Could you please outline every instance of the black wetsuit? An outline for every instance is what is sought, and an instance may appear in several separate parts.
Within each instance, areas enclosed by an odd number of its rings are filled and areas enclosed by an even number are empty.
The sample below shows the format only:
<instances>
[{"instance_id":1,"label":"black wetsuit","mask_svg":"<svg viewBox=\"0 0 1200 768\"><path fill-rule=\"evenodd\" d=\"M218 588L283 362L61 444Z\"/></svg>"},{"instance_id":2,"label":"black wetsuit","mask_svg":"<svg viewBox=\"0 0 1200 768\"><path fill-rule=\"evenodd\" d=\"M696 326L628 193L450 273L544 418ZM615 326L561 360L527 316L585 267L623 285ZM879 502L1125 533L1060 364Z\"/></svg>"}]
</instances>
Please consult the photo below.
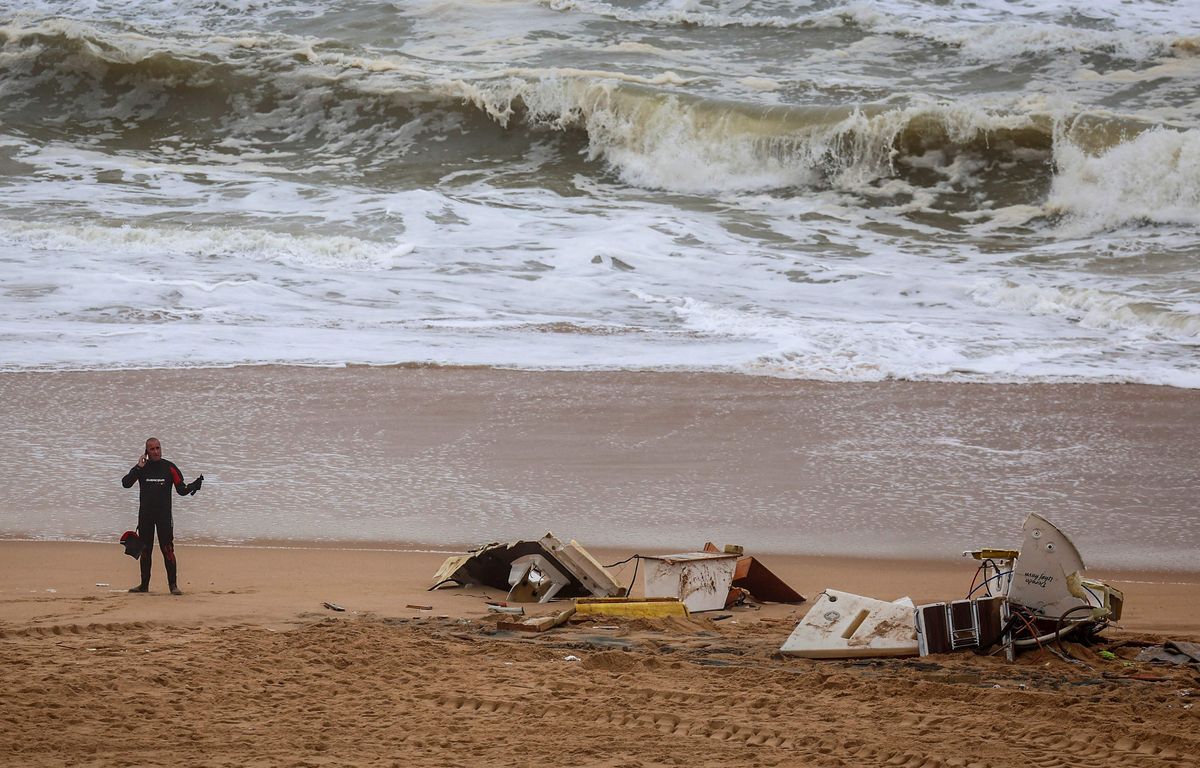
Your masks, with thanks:
<instances>
[{"instance_id":1,"label":"black wetsuit","mask_svg":"<svg viewBox=\"0 0 1200 768\"><path fill-rule=\"evenodd\" d=\"M157 527L160 548L164 557L169 586L173 588L177 585L177 565L173 547L172 486L180 496L193 492L196 483L185 485L180 471L174 463L164 459L149 461L141 467L135 465L121 481L125 488L131 487L135 481L139 483L139 509L137 531L143 547L140 557L141 587L147 588L150 580L153 546Z\"/></svg>"}]
</instances>

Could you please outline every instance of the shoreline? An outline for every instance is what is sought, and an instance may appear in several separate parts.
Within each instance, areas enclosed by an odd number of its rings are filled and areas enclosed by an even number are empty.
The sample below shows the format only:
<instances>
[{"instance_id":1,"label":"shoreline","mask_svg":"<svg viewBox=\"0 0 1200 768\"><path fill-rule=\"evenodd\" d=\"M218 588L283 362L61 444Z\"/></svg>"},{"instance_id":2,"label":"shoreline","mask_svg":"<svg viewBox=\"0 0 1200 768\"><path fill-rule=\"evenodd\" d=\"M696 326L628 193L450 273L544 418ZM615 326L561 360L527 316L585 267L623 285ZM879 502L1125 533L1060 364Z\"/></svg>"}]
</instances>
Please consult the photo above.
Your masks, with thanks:
<instances>
[{"instance_id":1,"label":"shoreline","mask_svg":"<svg viewBox=\"0 0 1200 768\"><path fill-rule=\"evenodd\" d=\"M189 548L265 551L376 553L447 556L469 553L478 548L480 544L443 545L433 546L418 542L384 541L378 542L266 539L237 542L186 538L176 536L176 549ZM855 564L862 568L872 564L886 563L893 566L936 567L958 566L966 572L972 569L974 561L962 555L941 557L901 556L888 557L834 553L796 553L746 550L746 555L782 561ZM1105 574L1110 578L1132 583L1176 584L1200 586L1200 563L1195 569L1163 567L1157 568L1088 567L1088 574ZM0 546L11 544L88 545L119 549L116 542L87 539L59 539L12 536L0 536ZM637 552L611 548L593 548L579 542L600 560L619 560L637 554L667 555L665 550ZM693 550L683 548L669 550L673 553ZM523 540L537 539L534 535Z\"/></svg>"},{"instance_id":2,"label":"shoreline","mask_svg":"<svg viewBox=\"0 0 1200 768\"><path fill-rule=\"evenodd\" d=\"M211 363L189 366L148 365L99 368L80 367L0 369L0 377L10 375L66 375L209 372L214 371L293 369L302 371L371 370L470 372L492 372L537 375L598 375L730 377L814 385L851 386L910 385L960 387L1138 387L1200 393L1200 385L1189 387L1163 382L1149 382L1115 378L1110 379L1057 376L987 380L966 378L958 379L929 376L911 378L890 376L879 379L847 379L813 378L768 373L764 370L743 370L732 367L664 366L629 367L625 366L547 367L529 367L512 364L462 364L418 361L383 363L351 362L309 363L292 361L268 362Z\"/></svg>"}]
</instances>

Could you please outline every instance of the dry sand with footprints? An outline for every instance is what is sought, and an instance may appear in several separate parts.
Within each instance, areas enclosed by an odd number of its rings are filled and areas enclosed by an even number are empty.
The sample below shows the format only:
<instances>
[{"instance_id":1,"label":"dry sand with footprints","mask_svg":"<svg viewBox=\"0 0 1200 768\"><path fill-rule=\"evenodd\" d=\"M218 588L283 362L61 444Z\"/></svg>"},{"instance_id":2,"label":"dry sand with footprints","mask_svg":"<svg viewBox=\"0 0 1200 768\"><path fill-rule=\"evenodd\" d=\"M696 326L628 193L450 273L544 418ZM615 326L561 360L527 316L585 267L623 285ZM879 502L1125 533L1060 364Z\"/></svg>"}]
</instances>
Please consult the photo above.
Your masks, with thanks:
<instances>
[{"instance_id":1,"label":"dry sand with footprints","mask_svg":"<svg viewBox=\"0 0 1200 768\"><path fill-rule=\"evenodd\" d=\"M1200 676L1196 669L1132 662L1141 645L1169 639L1200 640L1197 574L1097 573L1127 592L1123 626L1103 633L1117 660L1102 659L1095 648L1066 645L1079 661L1071 664L1047 650L1025 653L1014 663L970 653L890 660L816 661L781 657L776 651L807 606L768 605L671 620L592 620L533 636L496 630L499 617L484 608L499 593L484 589L424 590L443 553L314 549L181 548L188 594L173 599L156 583L147 596L118 592L133 570L109 545L0 541L0 766L475 766L493 764L568 766L1124 766L1178 768L1197 765L1200 741ZM885 561L782 557L764 562L811 598L826 585L887 598L908 594L919 601L958 597L972 573L966 563Z\"/></svg>"}]
</instances>

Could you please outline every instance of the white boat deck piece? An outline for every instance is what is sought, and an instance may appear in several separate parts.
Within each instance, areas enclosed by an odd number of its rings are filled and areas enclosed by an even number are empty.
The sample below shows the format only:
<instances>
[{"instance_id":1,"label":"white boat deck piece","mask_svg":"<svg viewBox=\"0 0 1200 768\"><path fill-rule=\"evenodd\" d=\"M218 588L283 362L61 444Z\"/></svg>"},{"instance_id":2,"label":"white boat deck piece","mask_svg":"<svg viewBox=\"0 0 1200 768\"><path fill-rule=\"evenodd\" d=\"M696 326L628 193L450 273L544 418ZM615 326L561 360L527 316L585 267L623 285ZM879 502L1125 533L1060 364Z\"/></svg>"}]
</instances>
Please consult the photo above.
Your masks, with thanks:
<instances>
[{"instance_id":1,"label":"white boat deck piece","mask_svg":"<svg viewBox=\"0 0 1200 768\"><path fill-rule=\"evenodd\" d=\"M823 592L780 649L785 654L811 658L846 658L918 655L914 604L906 597L893 602L828 589Z\"/></svg>"}]
</instances>

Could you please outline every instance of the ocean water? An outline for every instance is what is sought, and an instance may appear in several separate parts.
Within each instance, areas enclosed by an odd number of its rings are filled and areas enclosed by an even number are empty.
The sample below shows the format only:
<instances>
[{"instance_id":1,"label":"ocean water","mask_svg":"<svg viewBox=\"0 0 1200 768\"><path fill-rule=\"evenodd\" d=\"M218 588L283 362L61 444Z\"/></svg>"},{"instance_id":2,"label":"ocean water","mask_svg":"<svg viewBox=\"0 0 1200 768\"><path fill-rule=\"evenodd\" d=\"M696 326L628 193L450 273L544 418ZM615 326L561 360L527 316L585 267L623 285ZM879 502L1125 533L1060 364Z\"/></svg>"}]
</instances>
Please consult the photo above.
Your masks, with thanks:
<instances>
[{"instance_id":1,"label":"ocean water","mask_svg":"<svg viewBox=\"0 0 1200 768\"><path fill-rule=\"evenodd\" d=\"M1133 2L742 0L282 0L12 0L0 7L0 371L288 364L435 363L546 369L714 369L817 380L1114 381L1200 388L1200 4L1183 0Z\"/></svg>"}]
</instances>

